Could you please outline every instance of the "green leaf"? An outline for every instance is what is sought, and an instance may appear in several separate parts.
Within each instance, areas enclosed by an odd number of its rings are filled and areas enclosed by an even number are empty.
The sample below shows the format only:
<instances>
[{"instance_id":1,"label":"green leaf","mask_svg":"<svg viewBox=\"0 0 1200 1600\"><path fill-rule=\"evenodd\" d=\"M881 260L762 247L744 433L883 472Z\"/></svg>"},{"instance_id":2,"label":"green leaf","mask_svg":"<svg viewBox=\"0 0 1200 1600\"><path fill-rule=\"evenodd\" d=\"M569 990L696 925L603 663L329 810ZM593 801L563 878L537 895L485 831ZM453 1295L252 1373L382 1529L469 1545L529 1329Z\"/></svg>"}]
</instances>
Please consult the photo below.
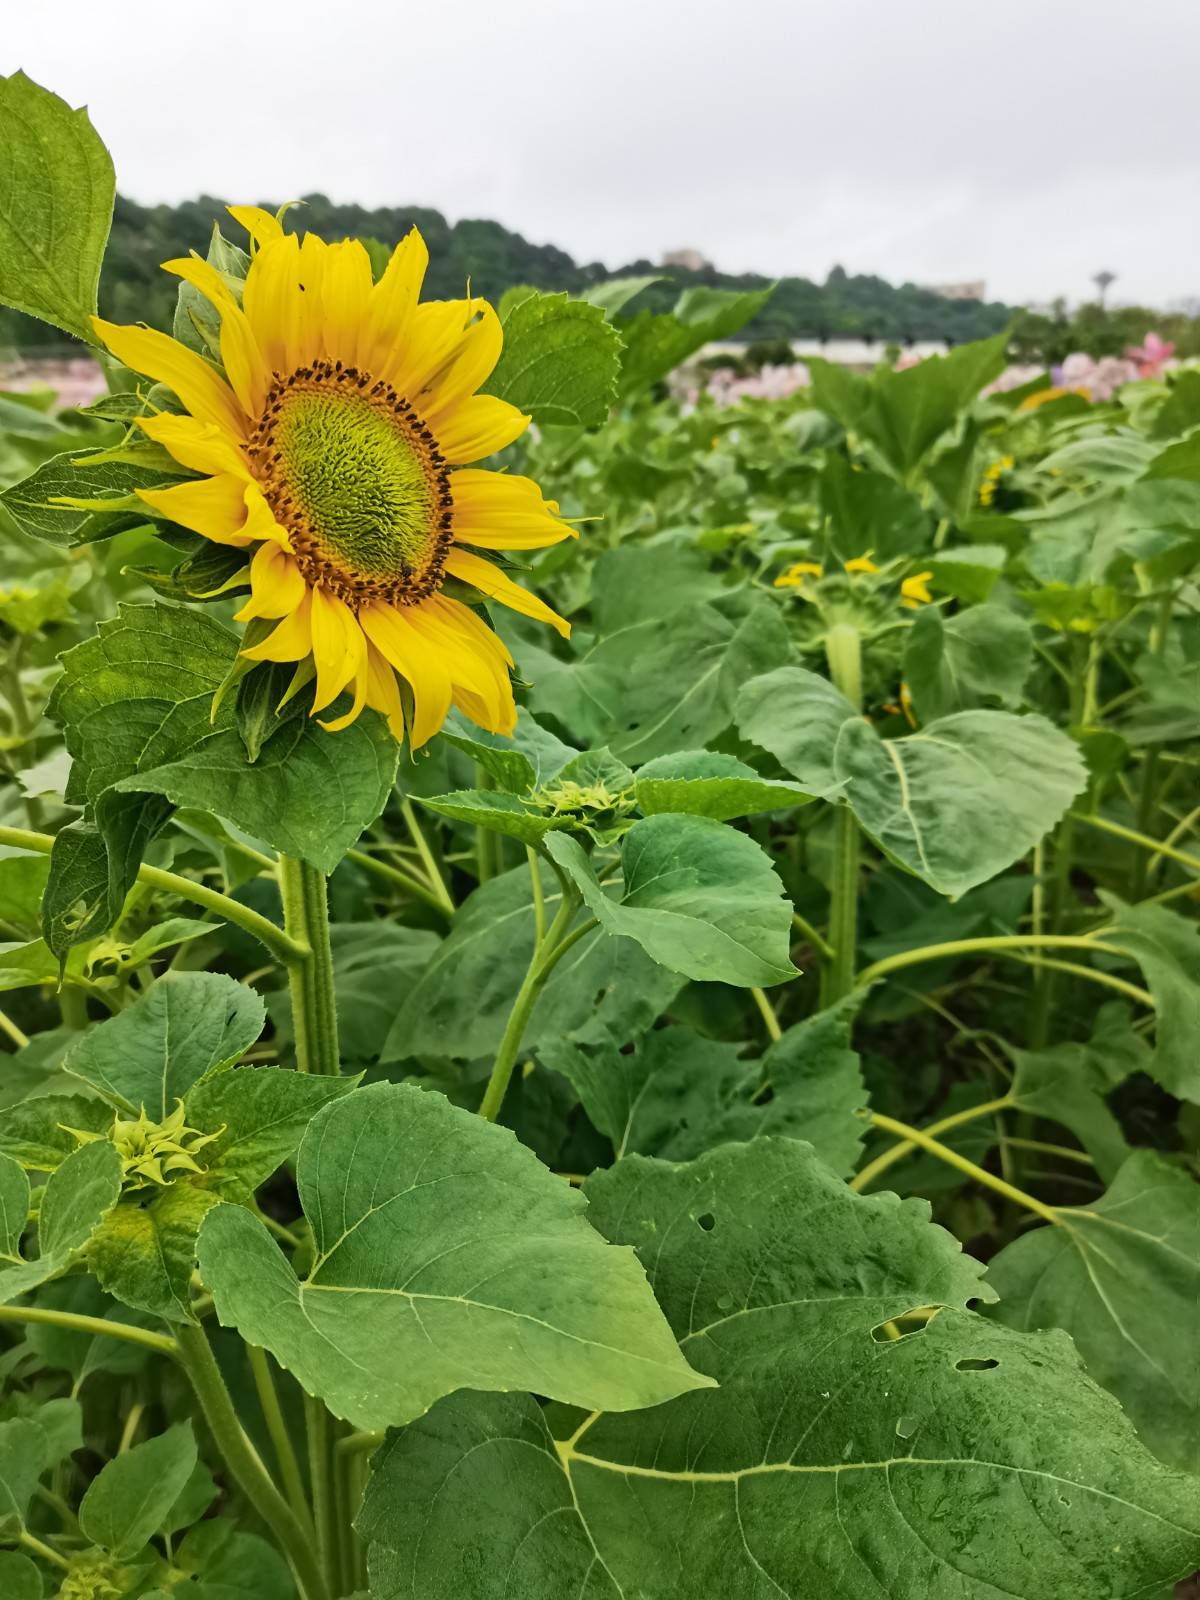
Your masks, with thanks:
<instances>
[{"instance_id":1,"label":"green leaf","mask_svg":"<svg viewBox=\"0 0 1200 1600\"><path fill-rule=\"evenodd\" d=\"M593 867L578 841L565 834L548 834L544 847L577 884L586 904L608 933L634 939L656 962L693 979L760 987L785 981L796 974L788 953L792 911L769 859L751 838L706 817L663 815L640 819L622 839L623 892L617 901L598 882Z\"/></svg>"},{"instance_id":2,"label":"green leaf","mask_svg":"<svg viewBox=\"0 0 1200 1600\"><path fill-rule=\"evenodd\" d=\"M31 1560L20 1553L6 1551L0 1553L0 1593L4 1594L7 1600L43 1600L44 1591L40 1572Z\"/></svg>"},{"instance_id":3,"label":"green leaf","mask_svg":"<svg viewBox=\"0 0 1200 1600\"><path fill-rule=\"evenodd\" d=\"M928 557L933 583L937 590L972 605L987 601L1004 570L1007 559L1007 549L1002 545L985 545L981 544L943 550Z\"/></svg>"},{"instance_id":4,"label":"green leaf","mask_svg":"<svg viewBox=\"0 0 1200 1600\"><path fill-rule=\"evenodd\" d=\"M67 1054L63 1068L95 1089L113 1106L134 1116L144 1107L151 1121L162 1122L204 1074L231 1065L261 1034L266 1010L257 992L221 973L167 972L128 1009L90 1029Z\"/></svg>"},{"instance_id":5,"label":"green leaf","mask_svg":"<svg viewBox=\"0 0 1200 1600\"><path fill-rule=\"evenodd\" d=\"M638 806L645 815L672 812L709 817L719 822L762 812L786 809L810 803L815 797L793 783L763 779L755 770L732 756L702 751L690 751L657 758L639 769L634 787Z\"/></svg>"},{"instance_id":6,"label":"green leaf","mask_svg":"<svg viewBox=\"0 0 1200 1600\"><path fill-rule=\"evenodd\" d=\"M175 1553L172 1565L189 1579L183 1592L200 1600L294 1600L296 1591L291 1574L282 1556L265 1540L253 1534L240 1531L228 1517L216 1517L200 1523L189 1531Z\"/></svg>"},{"instance_id":7,"label":"green leaf","mask_svg":"<svg viewBox=\"0 0 1200 1600\"><path fill-rule=\"evenodd\" d=\"M503 327L504 343L500 360L483 390L529 413L536 424L596 427L604 422L616 398L623 342L600 308L562 294L532 293L506 311Z\"/></svg>"},{"instance_id":8,"label":"green leaf","mask_svg":"<svg viewBox=\"0 0 1200 1600\"><path fill-rule=\"evenodd\" d=\"M1033 638L1031 624L1001 606L985 603L946 617L934 606L919 611L906 637L903 669L918 720L926 722L996 701L1009 708L1019 707L1033 661Z\"/></svg>"},{"instance_id":9,"label":"green leaf","mask_svg":"<svg viewBox=\"0 0 1200 1600\"><path fill-rule=\"evenodd\" d=\"M496 790L466 790L422 799L421 803L434 812L447 818L514 838L528 845L537 845L549 831L571 827L574 819L568 816L556 816L526 805L518 797Z\"/></svg>"},{"instance_id":10,"label":"green leaf","mask_svg":"<svg viewBox=\"0 0 1200 1600\"><path fill-rule=\"evenodd\" d=\"M32 1420L25 1418L0 1421L0 1533L7 1538L14 1537L23 1524L40 1477L47 1464L48 1442L44 1431Z\"/></svg>"},{"instance_id":11,"label":"green leaf","mask_svg":"<svg viewBox=\"0 0 1200 1600\"><path fill-rule=\"evenodd\" d=\"M619 317L615 320L626 347L621 373L621 393L623 398L645 391L709 342L730 337L759 313L773 292L773 284L763 290L741 293L699 286L684 290L671 313L658 315L646 310L631 317Z\"/></svg>"},{"instance_id":12,"label":"green leaf","mask_svg":"<svg viewBox=\"0 0 1200 1600\"><path fill-rule=\"evenodd\" d=\"M661 755L702 747L729 727L737 690L747 679L788 661L792 650L778 607L765 600L737 624L711 606L699 605L675 613L666 620L651 617L603 639L572 664L527 647L520 658L533 684L530 699L535 712L555 717L582 743L607 743L616 757L635 766Z\"/></svg>"},{"instance_id":13,"label":"green leaf","mask_svg":"<svg viewBox=\"0 0 1200 1600\"><path fill-rule=\"evenodd\" d=\"M1153 458L1143 476L1143 480L1168 479L1180 479L1188 481L1200 481L1200 430L1196 430L1183 439L1170 445Z\"/></svg>"},{"instance_id":14,"label":"green leaf","mask_svg":"<svg viewBox=\"0 0 1200 1600\"><path fill-rule=\"evenodd\" d=\"M43 924L46 939L56 954L111 924L131 884L145 846L176 804L214 812L274 847L330 872L387 801L395 777L397 746L380 717L366 714L341 733L330 736L302 715L283 721L251 765L235 726L235 708L227 696L213 718L212 699L234 660L238 641L204 613L167 606L128 607L63 657L64 674L51 697L50 713L62 723L74 762L68 801L88 803L96 822L64 829L56 841Z\"/></svg>"},{"instance_id":15,"label":"green leaf","mask_svg":"<svg viewBox=\"0 0 1200 1600\"><path fill-rule=\"evenodd\" d=\"M799 668L784 668L748 683L737 700L738 724L744 736L771 752L807 788L821 792L844 783L846 799L863 829L889 857L945 895L956 896L989 879L1020 858L1051 829L1086 783L1086 771L1076 744L1039 715L1018 717L1002 711L974 710L943 717L907 737L886 741L827 680Z\"/></svg>"},{"instance_id":16,"label":"green leaf","mask_svg":"<svg viewBox=\"0 0 1200 1600\"><path fill-rule=\"evenodd\" d=\"M645 622L660 627L667 616L718 600L726 589L726 576L714 568L705 552L691 539L674 539L602 551L592 567L590 613L596 635L601 639Z\"/></svg>"},{"instance_id":17,"label":"green leaf","mask_svg":"<svg viewBox=\"0 0 1200 1600\"><path fill-rule=\"evenodd\" d=\"M95 458L93 450L81 449L62 453L41 464L32 474L0 491L0 503L9 511L23 533L63 549L76 548L152 520L154 514L149 507L131 501L138 489L163 487L186 476L178 469L172 471L155 465ZM66 498L93 502L112 501L112 510L82 509L52 502Z\"/></svg>"},{"instance_id":18,"label":"green leaf","mask_svg":"<svg viewBox=\"0 0 1200 1600\"><path fill-rule=\"evenodd\" d=\"M198 1159L205 1170L203 1178L193 1180L223 1197L245 1200L294 1153L309 1122L321 1108L351 1091L359 1079L307 1076L285 1068L243 1066L208 1077L187 1095L187 1124L218 1136L203 1148Z\"/></svg>"},{"instance_id":19,"label":"green leaf","mask_svg":"<svg viewBox=\"0 0 1200 1600\"><path fill-rule=\"evenodd\" d=\"M200 1268L222 1322L268 1350L335 1414L367 1429L410 1420L454 1388L529 1388L576 1405L651 1406L703 1383L682 1360L630 1252L611 1251L586 1223L582 1198L543 1167L511 1134L452 1106L439 1095L406 1085L376 1084L327 1107L312 1120L296 1164L300 1197L314 1237L315 1265L300 1281L261 1223L241 1207L221 1206L207 1217L200 1234Z\"/></svg>"},{"instance_id":20,"label":"green leaf","mask_svg":"<svg viewBox=\"0 0 1200 1600\"><path fill-rule=\"evenodd\" d=\"M441 731L441 737L473 758L496 782L500 789L511 794L523 794L550 781L577 752L539 724L527 710L518 707L516 728L511 736L493 735L477 727L456 711L452 711Z\"/></svg>"},{"instance_id":21,"label":"green leaf","mask_svg":"<svg viewBox=\"0 0 1200 1600\"><path fill-rule=\"evenodd\" d=\"M381 1059L397 1061L429 1053L469 1060L496 1053L511 1005L533 953L535 923L529 870L523 866L482 884L458 907L450 934L438 948L426 970L411 987L383 1047ZM679 990L680 980L662 969L632 941L610 939L599 928L581 938L557 964L531 1014L523 1039L531 1051L545 1040L587 1030L594 1038L619 1030L621 1042L649 1026ZM540 869L547 919L553 919L561 903L561 889L547 866Z\"/></svg>"},{"instance_id":22,"label":"green leaf","mask_svg":"<svg viewBox=\"0 0 1200 1600\"><path fill-rule=\"evenodd\" d=\"M113 1115L111 1108L99 1100L77 1095L44 1095L8 1106L0 1120L0 1150L28 1170L48 1173L56 1169L66 1156L78 1148L78 1142L67 1128L104 1134L112 1127Z\"/></svg>"},{"instance_id":23,"label":"green leaf","mask_svg":"<svg viewBox=\"0 0 1200 1600\"><path fill-rule=\"evenodd\" d=\"M0 1265L0 1304L7 1304L65 1269L75 1252L86 1244L117 1199L121 1182L121 1160L113 1144L101 1141L79 1147L58 1164L42 1188L38 1222L39 1254L37 1260L27 1261L14 1251L11 1259Z\"/></svg>"},{"instance_id":24,"label":"green leaf","mask_svg":"<svg viewBox=\"0 0 1200 1600\"><path fill-rule=\"evenodd\" d=\"M0 80L0 121L6 160L0 175L0 302L68 331L89 343L95 341L89 318L95 310L100 266L111 222L116 182L111 159L83 109L73 110L61 99L18 72Z\"/></svg>"},{"instance_id":25,"label":"green leaf","mask_svg":"<svg viewBox=\"0 0 1200 1600\"><path fill-rule=\"evenodd\" d=\"M834 553L842 562L870 554L878 564L925 551L931 542L932 524L917 498L887 475L854 466L839 454L830 453L820 476L820 501L830 524L830 542Z\"/></svg>"},{"instance_id":26,"label":"green leaf","mask_svg":"<svg viewBox=\"0 0 1200 1600\"><path fill-rule=\"evenodd\" d=\"M1016 1071L1010 1093L1015 1104L1023 1111L1060 1122L1074 1134L1093 1161L1102 1180L1110 1181L1130 1153L1120 1125L1103 1097L1132 1071L1145 1070L1151 1053L1141 1036L1131 1030L1129 1008L1119 1002L1099 1007L1090 1041L1067 1042L1036 1052L1007 1047Z\"/></svg>"},{"instance_id":27,"label":"green leaf","mask_svg":"<svg viewBox=\"0 0 1200 1600\"><path fill-rule=\"evenodd\" d=\"M629 1416L564 1417L526 1397L456 1395L389 1440L377 1455L357 1528L369 1545L374 1600L499 1600L503 1595L584 1594L608 1599L709 1600L711 1596L813 1595L825 1600L1083 1600L1161 1590L1200 1559L1194 1482L1165 1469L1142 1450L1114 1402L1087 1380L1065 1336L1017 1334L958 1308L980 1294L979 1269L929 1218L924 1202L855 1195L794 1140L725 1147L683 1167L632 1157L588 1182L597 1222L610 1237L638 1248L683 1348L721 1387ZM880 1325L919 1306L949 1308L901 1340L883 1338Z\"/></svg>"},{"instance_id":28,"label":"green leaf","mask_svg":"<svg viewBox=\"0 0 1200 1600\"><path fill-rule=\"evenodd\" d=\"M138 1554L157 1531L182 1492L196 1465L197 1449L190 1422L171 1426L166 1432L133 1446L105 1464L90 1484L79 1507L79 1521L86 1537L118 1559L128 1559Z\"/></svg>"},{"instance_id":29,"label":"green leaf","mask_svg":"<svg viewBox=\"0 0 1200 1600\"><path fill-rule=\"evenodd\" d=\"M855 1169L861 1149L864 1124L858 1112L867 1101L857 1056L848 1046L853 1015L866 996L861 992L787 1030L760 1061L742 1061L743 1046L705 1039L684 1027L674 1026L649 1032L629 1051L610 1041L585 1046L565 1039L541 1047L541 1060L572 1082L592 1123L611 1140L617 1158L636 1153L673 1161L687 1160L723 1143L753 1140L769 1134L786 1134L807 1140L831 1169L846 1177Z\"/></svg>"},{"instance_id":30,"label":"green leaf","mask_svg":"<svg viewBox=\"0 0 1200 1600\"><path fill-rule=\"evenodd\" d=\"M1008 1326L1022 1328L1062 1327L1073 1337L1092 1377L1116 1394L1148 1446L1169 1464L1200 1471L1200 1372L1194 1340L1185 1330L1194 1330L1196 1305L1200 1302L1200 1190L1191 1176L1149 1151L1137 1151L1123 1164L1105 1195L1083 1207L1058 1209L1059 1225L1040 1228L1009 1243L991 1262L987 1278L1001 1297L993 1314Z\"/></svg>"},{"instance_id":31,"label":"green leaf","mask_svg":"<svg viewBox=\"0 0 1200 1600\"><path fill-rule=\"evenodd\" d=\"M87 1264L103 1288L126 1306L174 1321L195 1322L191 1305L190 1282L195 1267L197 1234L206 1215L222 1198L215 1191L181 1178L165 1186L126 1197L107 1214L87 1244Z\"/></svg>"},{"instance_id":32,"label":"green leaf","mask_svg":"<svg viewBox=\"0 0 1200 1600\"><path fill-rule=\"evenodd\" d=\"M29 1215L30 1185L24 1170L10 1155L0 1155L0 1259L21 1262L20 1244Z\"/></svg>"},{"instance_id":33,"label":"green leaf","mask_svg":"<svg viewBox=\"0 0 1200 1600\"><path fill-rule=\"evenodd\" d=\"M1103 929L1103 942L1125 950L1141 967L1156 1006L1156 1049L1147 1070L1176 1096L1200 1103L1200 1064L1194 1044L1200 1033L1200 931L1195 923L1162 906L1125 904L1115 894L1100 890L1100 898L1113 914L1113 924Z\"/></svg>"},{"instance_id":34,"label":"green leaf","mask_svg":"<svg viewBox=\"0 0 1200 1600\"><path fill-rule=\"evenodd\" d=\"M27 1340L45 1367L67 1372L72 1380L72 1392L78 1393L87 1378L98 1371L125 1376L139 1371L145 1366L149 1351L115 1335L110 1337L98 1332L84 1332L54 1324L30 1324L26 1330ZM38 1305L43 1308L78 1314L116 1325L142 1325L150 1320L119 1305L103 1291L91 1276L69 1276L39 1288Z\"/></svg>"}]
</instances>

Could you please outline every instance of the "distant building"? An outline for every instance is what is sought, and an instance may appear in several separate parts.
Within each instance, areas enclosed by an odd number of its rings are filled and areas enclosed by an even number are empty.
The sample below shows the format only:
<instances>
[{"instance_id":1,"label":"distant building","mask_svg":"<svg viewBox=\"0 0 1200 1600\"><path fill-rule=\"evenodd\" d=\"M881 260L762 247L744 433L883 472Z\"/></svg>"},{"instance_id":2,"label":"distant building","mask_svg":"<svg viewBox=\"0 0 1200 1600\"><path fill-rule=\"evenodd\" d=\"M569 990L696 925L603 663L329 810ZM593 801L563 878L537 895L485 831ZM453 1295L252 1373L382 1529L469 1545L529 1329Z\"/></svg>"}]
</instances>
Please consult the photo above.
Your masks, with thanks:
<instances>
[{"instance_id":1,"label":"distant building","mask_svg":"<svg viewBox=\"0 0 1200 1600\"><path fill-rule=\"evenodd\" d=\"M973 280L961 282L926 286L933 292L948 300L984 302L986 295L986 280Z\"/></svg>"},{"instance_id":2,"label":"distant building","mask_svg":"<svg viewBox=\"0 0 1200 1600\"><path fill-rule=\"evenodd\" d=\"M695 272L711 269L712 264L699 250L688 247L666 252L663 254L660 265L665 268L679 268Z\"/></svg>"}]
</instances>

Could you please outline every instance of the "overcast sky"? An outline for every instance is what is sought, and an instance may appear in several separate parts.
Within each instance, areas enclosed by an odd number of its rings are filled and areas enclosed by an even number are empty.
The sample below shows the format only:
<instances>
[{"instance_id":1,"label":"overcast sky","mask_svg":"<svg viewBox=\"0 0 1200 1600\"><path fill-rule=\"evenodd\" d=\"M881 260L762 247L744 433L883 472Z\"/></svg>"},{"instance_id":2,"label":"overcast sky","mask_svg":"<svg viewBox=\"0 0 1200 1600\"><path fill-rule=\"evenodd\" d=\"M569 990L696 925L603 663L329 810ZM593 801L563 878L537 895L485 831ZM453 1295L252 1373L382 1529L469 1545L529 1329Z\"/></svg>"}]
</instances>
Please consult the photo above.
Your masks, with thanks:
<instances>
[{"instance_id":1,"label":"overcast sky","mask_svg":"<svg viewBox=\"0 0 1200 1600\"><path fill-rule=\"evenodd\" d=\"M831 265L921 282L986 278L989 296L1015 302L1087 297L1096 269L1118 272L1114 299L1161 304L1200 293L1200 0L736 0L238 0L128 0L110 8L89 0L4 0L0 72L19 67L75 104L85 102L114 156L121 191L142 202L181 199L203 191L248 199L324 191L336 200L435 206L450 217L491 216L530 237L612 265L690 244L725 269L823 277Z\"/></svg>"}]
</instances>

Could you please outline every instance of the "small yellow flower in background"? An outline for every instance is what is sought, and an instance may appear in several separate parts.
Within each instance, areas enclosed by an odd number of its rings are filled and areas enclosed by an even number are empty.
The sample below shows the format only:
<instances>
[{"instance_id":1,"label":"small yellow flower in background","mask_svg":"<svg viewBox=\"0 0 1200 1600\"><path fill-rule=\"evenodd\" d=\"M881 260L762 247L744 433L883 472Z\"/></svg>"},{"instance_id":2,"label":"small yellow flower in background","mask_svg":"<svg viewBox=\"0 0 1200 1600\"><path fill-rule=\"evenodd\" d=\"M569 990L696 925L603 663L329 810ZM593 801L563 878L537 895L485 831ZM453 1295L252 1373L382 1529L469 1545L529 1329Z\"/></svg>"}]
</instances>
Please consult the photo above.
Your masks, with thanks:
<instances>
[{"instance_id":1,"label":"small yellow flower in background","mask_svg":"<svg viewBox=\"0 0 1200 1600\"><path fill-rule=\"evenodd\" d=\"M409 739L420 747L440 728L452 704L489 732L509 733L516 722L508 649L473 609L440 591L450 578L568 635L569 623L469 547L519 551L553 544L574 533L529 478L469 467L519 438L531 419L504 400L477 393L501 357L502 333L494 308L480 298L417 303L429 255L415 228L397 247L377 283L364 245L285 233L279 219L254 206L230 209L255 244L240 303L216 268L194 256L164 265L206 296L219 314L224 378L209 362L162 332L95 321L97 332L119 361L172 389L186 411L138 419L143 431L201 479L139 494L154 510L214 542L246 549L251 597L237 617L277 623L266 640L242 653L252 660L297 663L295 688L315 676L314 715L350 689L352 709L325 725L331 732L350 724L367 705L384 713L397 739L406 733L398 676L411 690Z\"/></svg>"},{"instance_id":2,"label":"small yellow flower in background","mask_svg":"<svg viewBox=\"0 0 1200 1600\"><path fill-rule=\"evenodd\" d=\"M913 729L917 728L918 724L913 708L913 699L911 691L906 681L901 681L899 689L900 708L906 720Z\"/></svg>"},{"instance_id":3,"label":"small yellow flower in background","mask_svg":"<svg viewBox=\"0 0 1200 1600\"><path fill-rule=\"evenodd\" d=\"M793 587L802 589L806 578L810 577L821 578L823 570L819 563L808 562L798 562L790 566L774 580L774 587L781 588Z\"/></svg>"},{"instance_id":4,"label":"small yellow flower in background","mask_svg":"<svg viewBox=\"0 0 1200 1600\"><path fill-rule=\"evenodd\" d=\"M933 597L927 585L933 575L930 570L905 578L900 587L902 605L913 610L923 604L932 603Z\"/></svg>"},{"instance_id":5,"label":"small yellow flower in background","mask_svg":"<svg viewBox=\"0 0 1200 1600\"><path fill-rule=\"evenodd\" d=\"M844 563L844 570L849 574L874 574L879 572L879 567L867 556L859 556Z\"/></svg>"},{"instance_id":6,"label":"small yellow flower in background","mask_svg":"<svg viewBox=\"0 0 1200 1600\"><path fill-rule=\"evenodd\" d=\"M1001 479L1006 471L1012 470L1015 459L1010 455L1005 455L988 467L984 473L979 492L979 500L982 505L987 506L992 504Z\"/></svg>"}]
</instances>

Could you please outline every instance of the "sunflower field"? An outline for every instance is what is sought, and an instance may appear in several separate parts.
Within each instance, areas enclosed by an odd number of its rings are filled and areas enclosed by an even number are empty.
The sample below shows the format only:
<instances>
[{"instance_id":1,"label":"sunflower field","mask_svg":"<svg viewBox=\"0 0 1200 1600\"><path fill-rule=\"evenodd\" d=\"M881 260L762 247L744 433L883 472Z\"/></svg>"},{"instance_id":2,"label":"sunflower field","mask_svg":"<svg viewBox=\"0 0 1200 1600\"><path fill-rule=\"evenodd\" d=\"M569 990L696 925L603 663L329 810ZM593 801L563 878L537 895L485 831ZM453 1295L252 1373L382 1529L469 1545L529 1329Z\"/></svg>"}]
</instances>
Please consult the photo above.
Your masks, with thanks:
<instances>
[{"instance_id":1,"label":"sunflower field","mask_svg":"<svg viewBox=\"0 0 1200 1600\"><path fill-rule=\"evenodd\" d=\"M164 263L179 285L172 326L115 326L94 315L115 186L110 158L86 116L21 75L0 80L0 301L90 345L104 372L99 399L64 407L49 390L0 393L0 1600L997 1600L1171 1600L1200 1565L1200 370L1136 379L1101 401L1039 375L1006 389L1007 335L869 374L814 360L787 399L680 398L679 367L750 320L765 296L690 289L668 314L638 309L646 279L609 282L583 298L513 288L500 301L422 299L425 244L318 239L299 211L237 206L215 219L209 255Z\"/></svg>"}]
</instances>

